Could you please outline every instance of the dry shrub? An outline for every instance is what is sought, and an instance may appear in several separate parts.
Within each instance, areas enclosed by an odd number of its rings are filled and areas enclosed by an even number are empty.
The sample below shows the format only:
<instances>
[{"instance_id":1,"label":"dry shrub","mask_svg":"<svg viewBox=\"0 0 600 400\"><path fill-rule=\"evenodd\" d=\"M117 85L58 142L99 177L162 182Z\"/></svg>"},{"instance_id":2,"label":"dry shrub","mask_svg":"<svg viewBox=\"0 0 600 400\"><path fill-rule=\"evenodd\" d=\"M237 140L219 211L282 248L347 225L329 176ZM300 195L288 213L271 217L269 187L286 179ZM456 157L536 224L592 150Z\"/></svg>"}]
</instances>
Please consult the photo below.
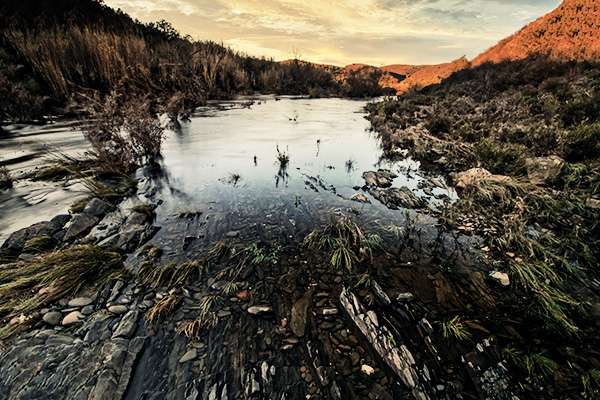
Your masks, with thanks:
<instances>
[{"instance_id":1,"label":"dry shrub","mask_svg":"<svg viewBox=\"0 0 600 400\"><path fill-rule=\"evenodd\" d=\"M138 157L147 156L156 156L160 154L162 144L164 137L164 129L155 114L152 113L150 101L146 98L138 98L132 100L129 104L126 115L124 127L129 136L131 148Z\"/></svg>"}]
</instances>

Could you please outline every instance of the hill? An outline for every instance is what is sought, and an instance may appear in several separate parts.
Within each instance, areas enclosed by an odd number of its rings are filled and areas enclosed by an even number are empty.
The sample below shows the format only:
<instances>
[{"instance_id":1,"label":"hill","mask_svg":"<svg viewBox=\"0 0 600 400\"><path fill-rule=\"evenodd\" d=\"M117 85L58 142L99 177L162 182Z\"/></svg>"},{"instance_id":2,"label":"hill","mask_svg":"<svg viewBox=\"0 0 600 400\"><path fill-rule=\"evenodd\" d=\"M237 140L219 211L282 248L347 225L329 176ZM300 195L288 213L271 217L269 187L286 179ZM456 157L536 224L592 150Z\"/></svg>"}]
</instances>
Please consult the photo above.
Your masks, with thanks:
<instances>
[{"instance_id":1,"label":"hill","mask_svg":"<svg viewBox=\"0 0 600 400\"><path fill-rule=\"evenodd\" d=\"M516 60L523 59L532 55L545 55L552 59L565 60L600 60L600 2L593 0L565 0L558 8L529 24L517 33L503 40L496 45L472 60L473 65L479 65L485 62L499 62L505 60Z\"/></svg>"}]
</instances>

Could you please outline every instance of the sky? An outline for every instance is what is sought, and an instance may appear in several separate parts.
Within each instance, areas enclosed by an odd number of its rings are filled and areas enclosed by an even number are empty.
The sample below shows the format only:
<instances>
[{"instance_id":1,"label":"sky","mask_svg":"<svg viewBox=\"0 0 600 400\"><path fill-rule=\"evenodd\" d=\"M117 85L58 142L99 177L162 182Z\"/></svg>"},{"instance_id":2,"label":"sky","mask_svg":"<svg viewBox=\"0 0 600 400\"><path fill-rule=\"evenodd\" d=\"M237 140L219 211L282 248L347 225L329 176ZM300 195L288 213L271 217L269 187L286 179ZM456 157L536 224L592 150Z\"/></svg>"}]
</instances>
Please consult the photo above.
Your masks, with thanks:
<instances>
[{"instance_id":1,"label":"sky","mask_svg":"<svg viewBox=\"0 0 600 400\"><path fill-rule=\"evenodd\" d=\"M104 0L108 6L120 9L143 22L150 22L165 19L183 34L190 34L194 39L216 41L253 56L264 56L279 61L292 58L298 58L313 62L342 66L353 63L363 63L378 66L393 64L434 64L448 62L464 55L471 59L532 21L553 10L560 4L562 0Z\"/></svg>"}]
</instances>

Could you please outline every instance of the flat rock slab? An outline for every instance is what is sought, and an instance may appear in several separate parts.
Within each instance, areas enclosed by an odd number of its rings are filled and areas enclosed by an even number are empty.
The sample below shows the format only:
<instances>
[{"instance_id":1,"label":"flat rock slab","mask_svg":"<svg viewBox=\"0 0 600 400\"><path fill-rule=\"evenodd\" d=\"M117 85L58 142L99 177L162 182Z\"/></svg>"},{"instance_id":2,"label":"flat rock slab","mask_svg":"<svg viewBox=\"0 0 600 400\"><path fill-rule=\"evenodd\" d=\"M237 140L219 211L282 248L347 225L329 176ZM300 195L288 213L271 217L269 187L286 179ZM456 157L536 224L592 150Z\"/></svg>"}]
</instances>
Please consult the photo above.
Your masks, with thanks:
<instances>
[{"instance_id":1,"label":"flat rock slab","mask_svg":"<svg viewBox=\"0 0 600 400\"><path fill-rule=\"evenodd\" d=\"M185 353L179 361L179 363L184 363L193 360L197 357L197 350L194 348Z\"/></svg>"},{"instance_id":2,"label":"flat rock slab","mask_svg":"<svg viewBox=\"0 0 600 400\"><path fill-rule=\"evenodd\" d=\"M73 299L68 302L68 306L71 307L84 307L91 304L93 301L91 298L87 297L79 297Z\"/></svg>"},{"instance_id":3,"label":"flat rock slab","mask_svg":"<svg viewBox=\"0 0 600 400\"><path fill-rule=\"evenodd\" d=\"M129 311L128 307L121 305L113 305L115 306L110 306L108 309L109 312L119 315L119 314L123 314Z\"/></svg>"}]
</instances>

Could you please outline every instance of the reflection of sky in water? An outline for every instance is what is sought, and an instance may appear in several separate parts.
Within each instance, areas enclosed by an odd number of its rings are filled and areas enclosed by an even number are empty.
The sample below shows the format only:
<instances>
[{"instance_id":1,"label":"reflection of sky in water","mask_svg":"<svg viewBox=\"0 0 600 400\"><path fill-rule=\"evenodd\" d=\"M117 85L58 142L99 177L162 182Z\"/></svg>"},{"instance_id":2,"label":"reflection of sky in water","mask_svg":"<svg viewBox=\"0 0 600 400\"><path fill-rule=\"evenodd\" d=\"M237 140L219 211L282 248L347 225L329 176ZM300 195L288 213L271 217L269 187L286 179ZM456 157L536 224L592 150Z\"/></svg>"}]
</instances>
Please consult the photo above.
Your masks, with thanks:
<instances>
[{"instance_id":1,"label":"reflection of sky in water","mask_svg":"<svg viewBox=\"0 0 600 400\"><path fill-rule=\"evenodd\" d=\"M163 227L154 241L167 249L170 242L180 243L188 235L198 249L220 239L229 231L240 231L239 237L270 240L278 236L301 238L311 230L323 226L336 209L346 212L353 207L362 212L364 219L379 226L402 221L405 213L388 209L371 197L373 204L365 205L348 200L357 191L353 188L364 186L363 171L390 168L399 175L392 184L396 187L407 186L414 190L421 179L416 172L419 164L409 159L395 164L381 159L381 143L370 130L363 109L366 102L342 99L304 99L263 97L249 108L229 103L199 109L190 122L183 122L179 132L170 131L164 147L163 170L140 187L142 191L151 186L158 186L157 198L165 201L157 210L157 223ZM277 148L290 154L290 162L285 170L281 170L277 160ZM201 211L203 216L193 219L178 219L175 214L183 211ZM229 181L233 174L241 176L235 185ZM449 194L447 190L435 189L434 194ZM417 195L423 195L422 190L415 190ZM172 244L173 252L178 245Z\"/></svg>"}]
</instances>

